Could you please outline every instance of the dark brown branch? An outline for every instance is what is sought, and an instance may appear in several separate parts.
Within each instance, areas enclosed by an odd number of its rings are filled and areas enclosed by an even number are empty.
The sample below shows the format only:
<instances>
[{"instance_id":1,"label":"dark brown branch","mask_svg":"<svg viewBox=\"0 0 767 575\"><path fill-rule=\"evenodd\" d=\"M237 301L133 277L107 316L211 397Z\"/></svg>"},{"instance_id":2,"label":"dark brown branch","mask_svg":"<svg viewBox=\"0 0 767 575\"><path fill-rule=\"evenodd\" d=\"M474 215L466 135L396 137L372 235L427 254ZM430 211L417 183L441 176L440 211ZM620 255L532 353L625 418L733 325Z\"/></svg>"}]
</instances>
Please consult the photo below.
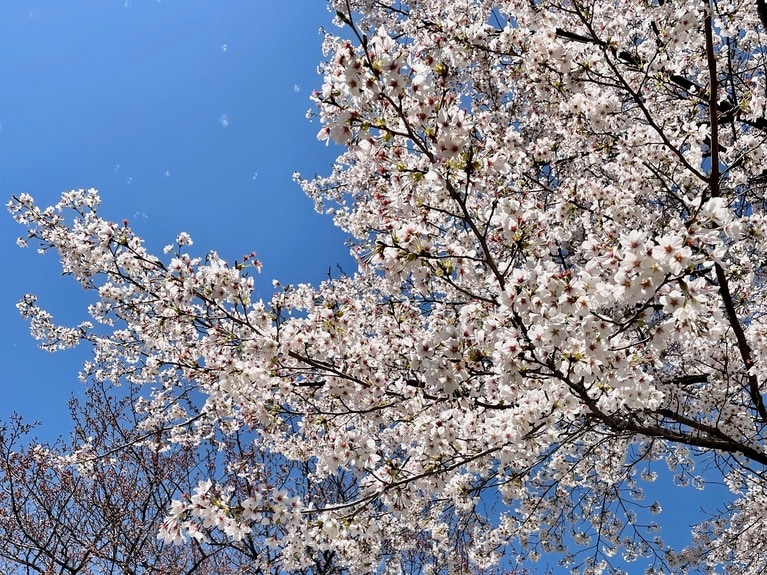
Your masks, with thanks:
<instances>
[{"instance_id":1,"label":"dark brown branch","mask_svg":"<svg viewBox=\"0 0 767 575\"><path fill-rule=\"evenodd\" d=\"M722 266L718 262L714 265L720 293L730 326L736 338L738 348L747 373L750 398L761 420L767 423L767 409L759 389L759 383L755 374L750 371L754 364L751 350L738 316L729 287L728 279ZM704 28L707 63L709 75L709 97L711 152L711 167L709 177L709 187L711 198L721 197L718 138L718 132L719 120L717 106L718 79L713 41L713 31L711 14L709 9L704 18ZM764 0L758 0L757 5L764 5Z\"/></svg>"},{"instance_id":2,"label":"dark brown branch","mask_svg":"<svg viewBox=\"0 0 767 575\"><path fill-rule=\"evenodd\" d=\"M767 3L763 0L756 0L757 12L763 27L765 28L765 31L767 31Z\"/></svg>"},{"instance_id":3,"label":"dark brown branch","mask_svg":"<svg viewBox=\"0 0 767 575\"><path fill-rule=\"evenodd\" d=\"M710 132L711 143L710 147L711 161L711 169L709 177L709 188L712 197L718 197L722 194L719 185L720 174L719 165L719 142L718 129L719 121L717 105L718 82L716 64L716 57L714 52L713 39L712 20L710 10L707 5L707 10L704 19L704 29L706 48L706 53L709 76L709 110Z\"/></svg>"}]
</instances>

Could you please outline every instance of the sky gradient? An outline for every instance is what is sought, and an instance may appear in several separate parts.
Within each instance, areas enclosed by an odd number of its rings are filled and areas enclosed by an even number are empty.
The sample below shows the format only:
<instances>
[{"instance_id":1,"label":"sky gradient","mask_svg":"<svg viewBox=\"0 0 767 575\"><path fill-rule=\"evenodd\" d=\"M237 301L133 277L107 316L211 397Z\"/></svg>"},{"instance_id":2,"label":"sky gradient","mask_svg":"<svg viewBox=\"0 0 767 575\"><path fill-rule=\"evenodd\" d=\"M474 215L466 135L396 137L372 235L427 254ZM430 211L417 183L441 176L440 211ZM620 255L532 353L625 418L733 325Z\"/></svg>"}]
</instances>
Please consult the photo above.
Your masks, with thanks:
<instances>
[{"instance_id":1,"label":"sky gradient","mask_svg":"<svg viewBox=\"0 0 767 575\"><path fill-rule=\"evenodd\" d=\"M185 230L196 241L192 251L200 256L213 248L230 261L254 250L265 267L255 281L262 296L270 296L272 277L286 283L319 281L337 264L353 269L344 244L345 235L333 227L330 217L315 214L312 203L291 179L296 170L307 176L328 173L336 151L315 140L319 125L306 119L310 94L322 84L316 70L322 59L320 26L332 26L324 1L300 2L301 10L287 9L285 3L226 0L67 0L5 3L0 11L0 188L6 203L13 194L31 193L39 205L52 205L64 189L96 187L102 194L102 214L118 222L126 217L155 253ZM0 419L15 411L43 422L43 434L63 432L68 421L65 400L78 389L77 368L88 354L86 349L48 354L38 350L14 304L29 291L62 322L75 324L85 319L87 295L71 278L62 278L54 253L40 258L33 249L19 250L14 240L25 231L7 214L0 218L0 254L5 264L0 285L0 319L4 328L0 349L4 370Z\"/></svg>"}]
</instances>

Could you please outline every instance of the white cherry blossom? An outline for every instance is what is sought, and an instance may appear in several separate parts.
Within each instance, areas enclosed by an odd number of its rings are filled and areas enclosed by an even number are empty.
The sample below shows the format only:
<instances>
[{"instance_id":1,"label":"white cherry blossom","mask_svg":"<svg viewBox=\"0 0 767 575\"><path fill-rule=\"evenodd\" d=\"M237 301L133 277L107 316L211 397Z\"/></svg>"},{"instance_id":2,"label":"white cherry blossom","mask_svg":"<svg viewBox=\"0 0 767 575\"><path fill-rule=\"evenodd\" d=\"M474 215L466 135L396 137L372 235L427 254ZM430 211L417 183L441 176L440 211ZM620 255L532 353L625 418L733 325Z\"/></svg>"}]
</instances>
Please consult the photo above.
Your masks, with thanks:
<instances>
[{"instance_id":1,"label":"white cherry blossom","mask_svg":"<svg viewBox=\"0 0 767 575\"><path fill-rule=\"evenodd\" d=\"M606 573L623 559L655 572L763 572L765 554L765 392L767 219L765 215L765 25L754 2L510 2L421 0L391 4L364 0L333 0L340 29L324 36L323 86L314 93L320 138L344 146L329 175L299 182L316 206L353 237L358 272L314 286L277 284L270 302L253 297L253 255L231 264L214 253L194 255L190 236L181 233L162 257L150 254L130 227L101 219L95 190L67 192L56 206L41 210L27 194L13 198L8 208L29 233L20 242L58 251L64 271L96 293L90 323L61 328L31 295L18 304L36 336L49 350L87 340L95 350L81 377L134 385L143 390L141 428L168 429L171 440L188 445L248 433L260 452L303 467L315 491L300 488L296 474L277 487L261 480L258 468L245 459L234 464L231 481L248 480L247 498L233 498L226 481L206 483L171 508L160 537L175 543L217 529L236 541L260 524L266 545L280 550L281 569L302 569L313 552L329 552L351 573L397 572L416 561L416 549L430 549L427 572L458 573L560 552L563 565L582 573ZM679 486L727 478L734 496L721 515L696 525L691 548L670 549L657 532L664 503L643 500L659 459L674 468ZM330 482L344 488L328 498L320 487ZM704 461L709 474L694 475L693 461Z\"/></svg>"}]
</instances>

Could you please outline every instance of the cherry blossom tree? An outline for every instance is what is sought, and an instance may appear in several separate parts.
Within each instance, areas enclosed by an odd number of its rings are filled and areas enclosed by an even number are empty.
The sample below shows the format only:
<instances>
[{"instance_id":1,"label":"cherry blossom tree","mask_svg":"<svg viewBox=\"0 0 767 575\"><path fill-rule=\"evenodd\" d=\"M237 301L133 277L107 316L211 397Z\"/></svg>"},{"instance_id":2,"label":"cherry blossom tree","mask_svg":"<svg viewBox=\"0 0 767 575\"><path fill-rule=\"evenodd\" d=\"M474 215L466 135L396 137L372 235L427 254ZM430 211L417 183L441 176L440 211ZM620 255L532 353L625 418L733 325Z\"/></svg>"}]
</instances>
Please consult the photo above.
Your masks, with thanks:
<instances>
[{"instance_id":1,"label":"cherry blossom tree","mask_svg":"<svg viewBox=\"0 0 767 575\"><path fill-rule=\"evenodd\" d=\"M352 237L358 272L316 285L275 286L270 301L255 300L252 271L261 266L252 254L229 264L213 252L197 257L185 232L160 255L151 254L129 226L99 218L95 190L68 191L56 206L40 209L29 195L14 196L9 209L28 232L21 242L57 250L64 270L96 295L88 323L60 327L30 294L18 304L44 349L56 349L87 341L94 353L81 374L85 380L141 388L136 433L162 437L162 448L249 437L245 452L258 455L230 461L226 475L200 482L192 496L173 501L159 531L164 542L238 540L255 532L284 570L308 568L319 553L332 553L336 565L352 573L397 573L407 569L456 573L522 564L548 553L577 573L610 573L633 561L647 572L764 572L767 553L765 424L767 231L765 159L767 126L767 8L763 0L643 1L332 0L339 32L325 34L324 84L314 95L322 140L342 146L330 176L298 180L314 203ZM689 547L669 546L649 516L661 507L645 496L660 466L669 466L680 486L725 482L732 499L694 527ZM303 467L276 486L262 477L264 457ZM337 487L312 493L305 484Z\"/></svg>"}]
</instances>

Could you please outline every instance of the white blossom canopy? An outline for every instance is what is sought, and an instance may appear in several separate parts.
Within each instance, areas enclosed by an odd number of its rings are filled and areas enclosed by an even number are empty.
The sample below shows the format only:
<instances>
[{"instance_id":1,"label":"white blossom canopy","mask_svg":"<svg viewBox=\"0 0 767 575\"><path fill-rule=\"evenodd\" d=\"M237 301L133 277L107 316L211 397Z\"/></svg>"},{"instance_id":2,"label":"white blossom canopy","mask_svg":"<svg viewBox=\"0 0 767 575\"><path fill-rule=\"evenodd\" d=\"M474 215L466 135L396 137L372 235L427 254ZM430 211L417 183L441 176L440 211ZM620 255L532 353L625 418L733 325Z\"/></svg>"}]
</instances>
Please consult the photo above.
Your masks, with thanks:
<instances>
[{"instance_id":1,"label":"white blossom canopy","mask_svg":"<svg viewBox=\"0 0 767 575\"><path fill-rule=\"evenodd\" d=\"M280 549L284 569L301 568L316 551L328 551L351 573L400 573L416 548L429 549L424 571L459 573L525 561L552 550L576 572L602 573L631 560L656 572L717 571L763 573L767 554L765 425L767 220L765 167L767 38L764 1L546 0L499 2L480 0L333 0L340 32L325 34L324 85L313 96L322 126L317 137L343 146L330 176L299 181L315 204L353 237L358 272L317 285L280 286L271 301L253 301L252 255L233 263L189 254L191 239L183 233L162 257L149 254L129 227L100 219L96 191L72 191L55 207L41 210L27 194L14 198L9 208L37 244L59 251L64 270L99 295L89 311L95 324L61 328L28 296L18 305L45 347L58 349L87 339L95 351L82 376L144 387L143 430L170 429L170 441L195 443L247 430L263 453L306 464L308 480L318 485L341 476L347 489L336 498L304 497L289 482L273 486L249 460L231 462L231 475L249 480L249 496L235 501L223 483L206 482L171 508L161 536L177 543L218 528L237 540L256 524L281 528L262 544ZM694 458L730 488L734 498L721 515L697 525L690 548L670 549L646 514L660 509L642 495L660 459L676 470L678 483L706 483L694 470Z\"/></svg>"}]
</instances>

